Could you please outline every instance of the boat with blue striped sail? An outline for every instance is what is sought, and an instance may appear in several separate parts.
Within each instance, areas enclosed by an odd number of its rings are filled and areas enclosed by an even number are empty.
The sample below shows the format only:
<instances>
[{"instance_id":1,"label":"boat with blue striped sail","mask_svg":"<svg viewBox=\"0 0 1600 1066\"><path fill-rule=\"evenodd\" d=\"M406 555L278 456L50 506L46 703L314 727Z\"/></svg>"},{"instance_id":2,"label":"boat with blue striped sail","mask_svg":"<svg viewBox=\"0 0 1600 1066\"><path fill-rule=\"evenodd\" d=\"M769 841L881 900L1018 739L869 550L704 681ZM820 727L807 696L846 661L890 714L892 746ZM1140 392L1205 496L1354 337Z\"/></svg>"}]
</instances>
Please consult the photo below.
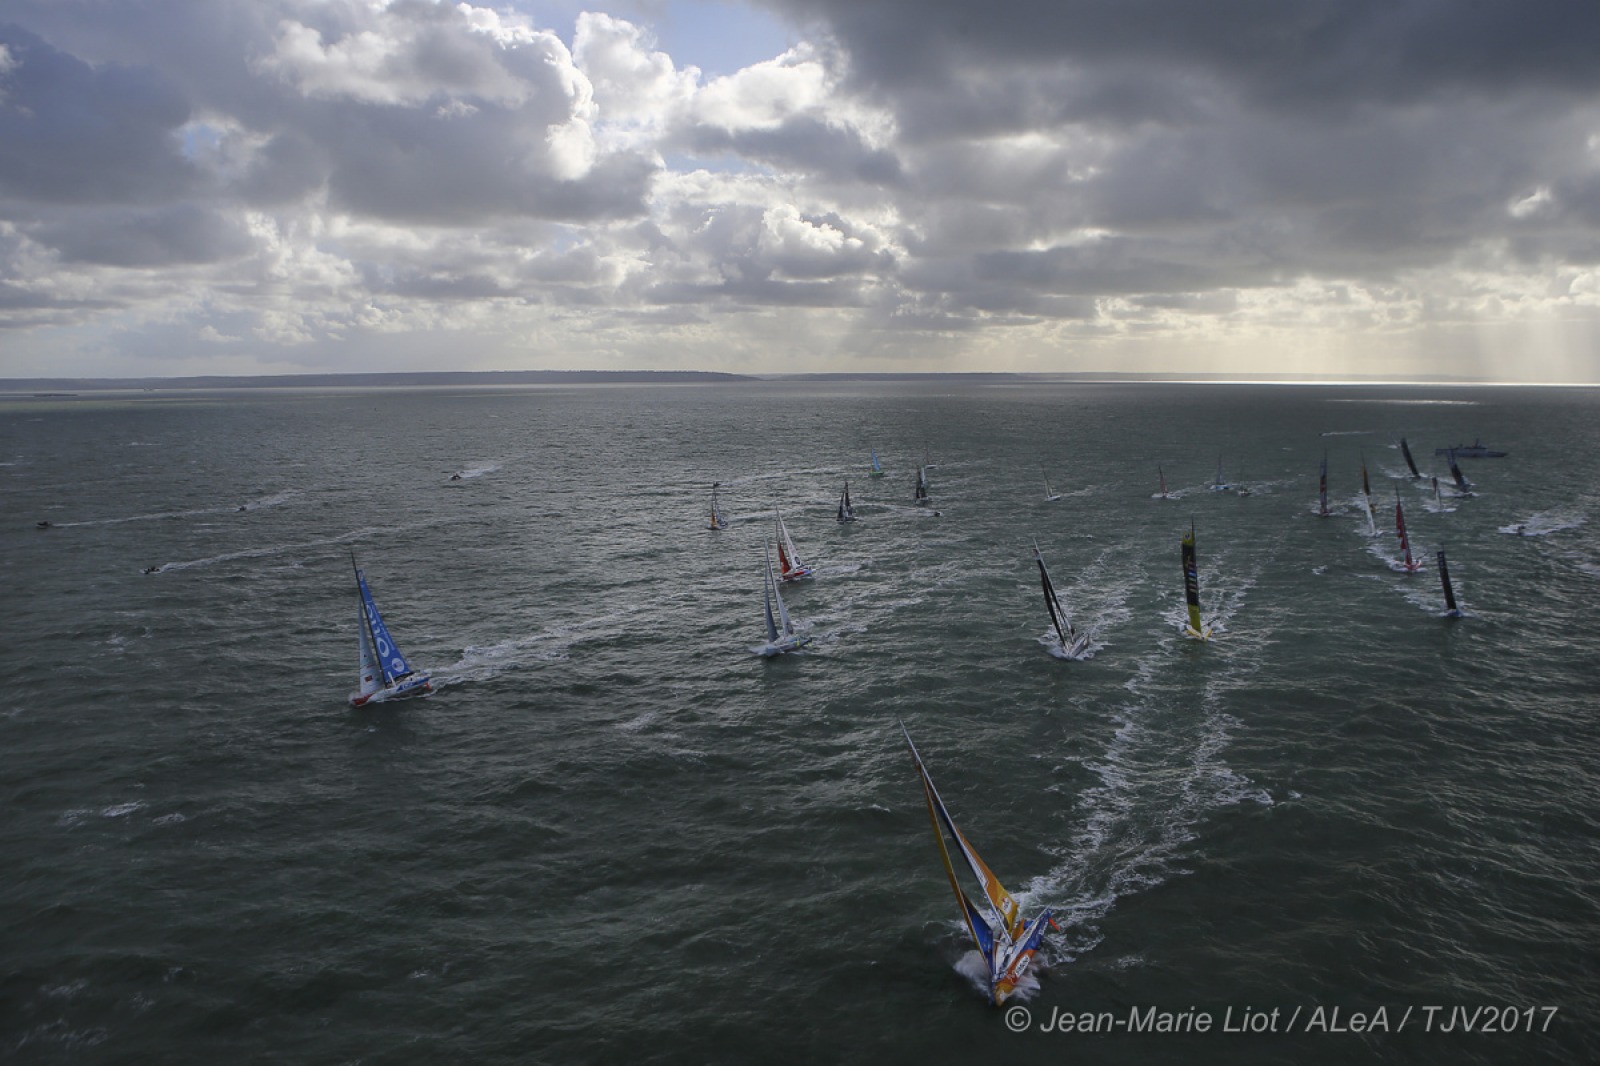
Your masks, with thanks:
<instances>
[{"instance_id":1,"label":"boat with blue striped sail","mask_svg":"<svg viewBox=\"0 0 1600 1066\"><path fill-rule=\"evenodd\" d=\"M1057 644L1051 649L1053 655L1070 660L1081 660L1090 657L1089 647L1091 642L1089 634L1075 629L1058 597L1040 549L1035 541L1033 545L1036 563L1039 569L1041 584L1048 612L1057 637Z\"/></svg>"},{"instance_id":2,"label":"boat with blue striped sail","mask_svg":"<svg viewBox=\"0 0 1600 1066\"><path fill-rule=\"evenodd\" d=\"M869 471L869 477L878 478L885 476L874 448L871 452L871 463Z\"/></svg>"},{"instance_id":3,"label":"boat with blue striped sail","mask_svg":"<svg viewBox=\"0 0 1600 1066\"><path fill-rule=\"evenodd\" d=\"M793 581L812 576L815 572L813 567L808 566L801 562L792 540L779 512L775 512L776 518L777 550L779 566L779 576L782 581Z\"/></svg>"},{"instance_id":4,"label":"boat with blue striped sail","mask_svg":"<svg viewBox=\"0 0 1600 1066\"><path fill-rule=\"evenodd\" d=\"M972 943L986 965L989 999L998 1007L1023 986L1035 954L1042 945L1046 925L1060 932L1048 907L1030 921L1022 921L1019 905L982 860L955 824L904 725L899 722L924 790L924 796L948 880L959 906ZM960 885L946 839L952 843L982 890L982 902L975 902Z\"/></svg>"},{"instance_id":5,"label":"boat with blue striped sail","mask_svg":"<svg viewBox=\"0 0 1600 1066\"><path fill-rule=\"evenodd\" d=\"M765 547L764 565L765 623L767 643L755 650L761 657L771 657L801 648L810 642L810 637L799 635L788 613L773 573L769 541Z\"/></svg>"},{"instance_id":6,"label":"boat with blue striped sail","mask_svg":"<svg viewBox=\"0 0 1600 1066\"><path fill-rule=\"evenodd\" d=\"M1207 641L1213 633L1211 627L1204 625L1201 619L1194 525L1191 521L1191 529L1181 542L1181 553L1184 576L1187 619L1181 631L1186 636L1194 640Z\"/></svg>"},{"instance_id":7,"label":"boat with blue striped sail","mask_svg":"<svg viewBox=\"0 0 1600 1066\"><path fill-rule=\"evenodd\" d=\"M350 706L356 707L392 699L424 695L432 692L430 677L411 668L391 636L378 610L363 572L356 564L353 553L351 559L357 585L360 640L360 689L349 697Z\"/></svg>"}]
</instances>

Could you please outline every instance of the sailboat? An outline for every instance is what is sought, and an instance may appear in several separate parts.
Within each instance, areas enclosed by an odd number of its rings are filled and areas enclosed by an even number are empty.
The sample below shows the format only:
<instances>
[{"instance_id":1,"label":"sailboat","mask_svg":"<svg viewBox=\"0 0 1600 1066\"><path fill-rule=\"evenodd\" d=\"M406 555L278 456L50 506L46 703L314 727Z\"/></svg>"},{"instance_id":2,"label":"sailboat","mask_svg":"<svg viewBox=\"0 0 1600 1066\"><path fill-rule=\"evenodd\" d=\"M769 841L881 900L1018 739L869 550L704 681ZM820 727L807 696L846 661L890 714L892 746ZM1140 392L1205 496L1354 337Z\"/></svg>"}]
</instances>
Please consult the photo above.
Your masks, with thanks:
<instances>
[{"instance_id":1,"label":"sailboat","mask_svg":"<svg viewBox=\"0 0 1600 1066\"><path fill-rule=\"evenodd\" d=\"M918 470L917 482L914 497L916 505L925 505L929 503L928 481L926 471L926 466L920 466Z\"/></svg>"},{"instance_id":2,"label":"sailboat","mask_svg":"<svg viewBox=\"0 0 1600 1066\"><path fill-rule=\"evenodd\" d=\"M1060 655L1066 659L1079 660L1089 657L1090 635L1076 631L1057 595L1041 552L1035 540L1034 545L1035 559L1039 569L1042 589L1047 608L1059 642L1058 646Z\"/></svg>"},{"instance_id":3,"label":"sailboat","mask_svg":"<svg viewBox=\"0 0 1600 1066\"><path fill-rule=\"evenodd\" d=\"M1217 469L1215 480L1210 491L1217 492L1227 491L1232 487L1224 481L1221 455L1218 456Z\"/></svg>"},{"instance_id":4,"label":"sailboat","mask_svg":"<svg viewBox=\"0 0 1600 1066\"><path fill-rule=\"evenodd\" d=\"M1445 552L1440 548L1437 552L1437 563L1447 607L1447 616L1457 618L1462 617L1463 613L1458 606L1449 574Z\"/></svg>"},{"instance_id":5,"label":"sailboat","mask_svg":"<svg viewBox=\"0 0 1600 1066\"><path fill-rule=\"evenodd\" d=\"M768 643L755 650L763 657L771 657L801 648L810 642L811 637L798 635L788 613L772 570L770 543L765 546L764 573L765 613L764 618Z\"/></svg>"},{"instance_id":6,"label":"sailboat","mask_svg":"<svg viewBox=\"0 0 1600 1066\"><path fill-rule=\"evenodd\" d=\"M776 512L777 549L780 579L784 581L793 581L812 576L815 568L807 566L800 561L791 537L781 517L781 513Z\"/></svg>"},{"instance_id":7,"label":"sailboat","mask_svg":"<svg viewBox=\"0 0 1600 1066\"><path fill-rule=\"evenodd\" d=\"M874 448L871 452L871 464L869 472L869 476L873 478L880 478L885 475Z\"/></svg>"},{"instance_id":8,"label":"sailboat","mask_svg":"<svg viewBox=\"0 0 1600 1066\"><path fill-rule=\"evenodd\" d=\"M1460 495L1471 496L1471 484L1464 476L1458 464L1455 450L1448 450L1448 464L1456 489Z\"/></svg>"},{"instance_id":9,"label":"sailboat","mask_svg":"<svg viewBox=\"0 0 1600 1066\"><path fill-rule=\"evenodd\" d=\"M1320 465L1319 482L1319 517L1329 517L1332 513L1328 507L1327 484L1327 455L1325 451Z\"/></svg>"},{"instance_id":10,"label":"sailboat","mask_svg":"<svg viewBox=\"0 0 1600 1066\"><path fill-rule=\"evenodd\" d=\"M1170 498L1164 476L1164 472L1160 464L1158 464L1158 476L1160 489L1159 494L1159 498L1166 499Z\"/></svg>"},{"instance_id":11,"label":"sailboat","mask_svg":"<svg viewBox=\"0 0 1600 1066\"><path fill-rule=\"evenodd\" d=\"M710 510L709 529L716 531L726 529L726 523L720 511L717 490L721 482L713 483Z\"/></svg>"},{"instance_id":12,"label":"sailboat","mask_svg":"<svg viewBox=\"0 0 1600 1066\"><path fill-rule=\"evenodd\" d=\"M974 850L955 823L939 795L902 721L901 727L924 790L924 796L949 883L956 898L973 945L985 963L990 1000L999 1007L1021 986L1037 950L1042 946L1046 924L1060 932L1048 907L1027 923L1022 920L1019 905ZM982 891L982 903L976 902L960 887L946 839L953 843Z\"/></svg>"},{"instance_id":13,"label":"sailboat","mask_svg":"<svg viewBox=\"0 0 1600 1066\"><path fill-rule=\"evenodd\" d=\"M841 524L849 523L857 521L849 493L848 481L846 480L842 494L839 502L836 520Z\"/></svg>"},{"instance_id":14,"label":"sailboat","mask_svg":"<svg viewBox=\"0 0 1600 1066\"><path fill-rule=\"evenodd\" d=\"M1196 640L1207 641L1212 633L1211 628L1202 624L1200 609L1194 526L1192 521L1190 531L1181 541L1181 554L1184 574L1187 621L1182 631L1184 635Z\"/></svg>"},{"instance_id":15,"label":"sailboat","mask_svg":"<svg viewBox=\"0 0 1600 1066\"><path fill-rule=\"evenodd\" d=\"M429 674L413 671L393 640L378 610L361 569L357 567L353 553L351 559L357 583L360 642L360 689L348 698L352 708L390 699L424 695L432 692Z\"/></svg>"},{"instance_id":16,"label":"sailboat","mask_svg":"<svg viewBox=\"0 0 1600 1066\"><path fill-rule=\"evenodd\" d=\"M1423 566L1413 556L1410 548L1399 491L1396 486L1396 504L1395 513L1398 538L1403 552L1403 569L1409 573L1417 572Z\"/></svg>"},{"instance_id":17,"label":"sailboat","mask_svg":"<svg viewBox=\"0 0 1600 1066\"><path fill-rule=\"evenodd\" d=\"M1400 439L1400 448L1413 479L1420 479L1421 477L1405 437L1403 435Z\"/></svg>"},{"instance_id":18,"label":"sailboat","mask_svg":"<svg viewBox=\"0 0 1600 1066\"><path fill-rule=\"evenodd\" d=\"M1371 500L1370 484L1368 476L1368 472L1363 452L1361 462L1362 486L1366 512L1369 522L1369 535L1377 537L1377 530L1374 511Z\"/></svg>"},{"instance_id":19,"label":"sailboat","mask_svg":"<svg viewBox=\"0 0 1600 1066\"><path fill-rule=\"evenodd\" d=\"M1044 471L1041 464L1041 471L1044 483L1045 493L1045 502L1052 502L1057 501L1062 498L1059 494L1053 493L1048 478L1047 472Z\"/></svg>"}]
</instances>

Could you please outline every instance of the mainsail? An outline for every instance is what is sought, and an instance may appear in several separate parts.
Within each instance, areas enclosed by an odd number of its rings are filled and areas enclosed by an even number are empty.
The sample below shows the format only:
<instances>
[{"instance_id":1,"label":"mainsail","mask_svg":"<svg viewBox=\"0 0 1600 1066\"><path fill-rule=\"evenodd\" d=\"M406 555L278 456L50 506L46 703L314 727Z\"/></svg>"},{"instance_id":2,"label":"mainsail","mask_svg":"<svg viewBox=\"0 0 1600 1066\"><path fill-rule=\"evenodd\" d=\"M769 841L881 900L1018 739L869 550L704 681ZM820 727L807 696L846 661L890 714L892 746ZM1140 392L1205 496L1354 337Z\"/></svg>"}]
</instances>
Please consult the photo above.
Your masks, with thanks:
<instances>
[{"instance_id":1,"label":"mainsail","mask_svg":"<svg viewBox=\"0 0 1600 1066\"><path fill-rule=\"evenodd\" d=\"M352 706L360 706L379 696L418 695L432 691L429 676L425 673L420 674L412 669L399 649L382 618L362 571L356 564L352 552L351 561L357 583L361 666L359 690L349 698Z\"/></svg>"},{"instance_id":2,"label":"mainsail","mask_svg":"<svg viewBox=\"0 0 1600 1066\"><path fill-rule=\"evenodd\" d=\"M1406 438L1402 436L1400 439L1400 446L1403 456L1410 471L1413 479L1420 479L1421 476L1419 472L1407 443Z\"/></svg>"},{"instance_id":3,"label":"mainsail","mask_svg":"<svg viewBox=\"0 0 1600 1066\"><path fill-rule=\"evenodd\" d=\"M881 467L879 460L874 449L871 452L871 464L869 476L874 477L880 477L884 476L884 472Z\"/></svg>"},{"instance_id":4,"label":"mainsail","mask_svg":"<svg viewBox=\"0 0 1600 1066\"><path fill-rule=\"evenodd\" d=\"M1458 464L1455 451L1452 449L1448 451L1448 461L1451 474L1458 491L1465 494L1470 492L1471 485L1465 478Z\"/></svg>"},{"instance_id":5,"label":"mainsail","mask_svg":"<svg viewBox=\"0 0 1600 1066\"><path fill-rule=\"evenodd\" d=\"M1058 597L1041 552L1035 540L1033 547L1040 575L1042 589L1049 614L1063 651L1074 657L1081 657L1089 642L1088 634L1081 634L1076 631Z\"/></svg>"},{"instance_id":6,"label":"mainsail","mask_svg":"<svg viewBox=\"0 0 1600 1066\"><path fill-rule=\"evenodd\" d=\"M1164 476L1164 472L1160 464L1158 464L1158 476L1160 488L1160 497L1164 499L1168 497L1168 491Z\"/></svg>"},{"instance_id":7,"label":"mainsail","mask_svg":"<svg viewBox=\"0 0 1600 1066\"><path fill-rule=\"evenodd\" d=\"M709 527L713 530L721 530L725 528L725 523L720 511L717 490L721 482L713 483Z\"/></svg>"},{"instance_id":8,"label":"mainsail","mask_svg":"<svg viewBox=\"0 0 1600 1066\"><path fill-rule=\"evenodd\" d=\"M1321 461L1319 479L1319 515L1325 517L1330 516L1331 512L1328 505L1327 488L1327 456L1326 451Z\"/></svg>"},{"instance_id":9,"label":"mainsail","mask_svg":"<svg viewBox=\"0 0 1600 1066\"><path fill-rule=\"evenodd\" d=\"M1403 567L1408 572L1415 572L1421 568L1421 564L1414 559L1409 544L1403 511L1398 487L1396 487L1396 506L1395 513L1397 533L1403 552Z\"/></svg>"},{"instance_id":10,"label":"mainsail","mask_svg":"<svg viewBox=\"0 0 1600 1066\"><path fill-rule=\"evenodd\" d=\"M799 558L792 540L779 512L775 512L776 518L777 548L780 576L782 580L794 580L809 576L814 573L814 569L805 565Z\"/></svg>"},{"instance_id":11,"label":"mainsail","mask_svg":"<svg viewBox=\"0 0 1600 1066\"><path fill-rule=\"evenodd\" d=\"M915 491L915 502L920 505L926 504L929 498L926 466L918 467L918 473Z\"/></svg>"},{"instance_id":12,"label":"mainsail","mask_svg":"<svg viewBox=\"0 0 1600 1066\"><path fill-rule=\"evenodd\" d=\"M1363 452L1361 462L1362 486L1366 512L1369 522L1369 531L1374 537L1377 533L1375 514L1371 499L1370 484L1368 476L1368 472Z\"/></svg>"},{"instance_id":13,"label":"mainsail","mask_svg":"<svg viewBox=\"0 0 1600 1066\"><path fill-rule=\"evenodd\" d=\"M1191 531L1183 537L1181 553L1184 575L1189 634L1203 640L1208 632L1203 626L1200 612L1200 608L1194 524L1191 522Z\"/></svg>"},{"instance_id":14,"label":"mainsail","mask_svg":"<svg viewBox=\"0 0 1600 1066\"><path fill-rule=\"evenodd\" d=\"M1437 553L1437 562L1448 613L1453 617L1460 617L1462 613L1458 607L1449 573L1444 549L1439 549Z\"/></svg>"},{"instance_id":15,"label":"mainsail","mask_svg":"<svg viewBox=\"0 0 1600 1066\"><path fill-rule=\"evenodd\" d=\"M902 722L901 727L924 790L925 801L947 875L972 941L988 966L991 998L998 1006L1015 991L1042 942L1045 923L1056 928L1048 907L1027 924L1020 917L1020 906L970 845L952 819ZM974 901L960 885L946 839L952 840L969 870L982 890L984 903Z\"/></svg>"},{"instance_id":16,"label":"mainsail","mask_svg":"<svg viewBox=\"0 0 1600 1066\"><path fill-rule=\"evenodd\" d=\"M839 502L836 520L841 524L856 521L856 516L854 512L849 492L847 479Z\"/></svg>"}]
</instances>

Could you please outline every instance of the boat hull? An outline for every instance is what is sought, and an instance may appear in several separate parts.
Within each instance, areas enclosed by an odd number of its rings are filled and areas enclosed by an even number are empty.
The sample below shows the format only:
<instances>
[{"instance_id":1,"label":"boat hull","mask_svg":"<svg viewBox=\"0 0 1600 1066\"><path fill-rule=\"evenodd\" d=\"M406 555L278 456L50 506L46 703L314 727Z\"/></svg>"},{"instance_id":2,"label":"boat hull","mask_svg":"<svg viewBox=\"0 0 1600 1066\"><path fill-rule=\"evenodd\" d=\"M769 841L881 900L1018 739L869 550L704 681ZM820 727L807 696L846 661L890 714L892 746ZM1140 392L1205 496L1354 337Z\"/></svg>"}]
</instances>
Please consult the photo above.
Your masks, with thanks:
<instances>
[{"instance_id":1,"label":"boat hull","mask_svg":"<svg viewBox=\"0 0 1600 1066\"><path fill-rule=\"evenodd\" d=\"M797 636L766 644L755 650L756 654L764 658L771 658L801 649L811 643L810 636Z\"/></svg>"},{"instance_id":2,"label":"boat hull","mask_svg":"<svg viewBox=\"0 0 1600 1066\"><path fill-rule=\"evenodd\" d=\"M801 566L784 571L780 576L780 581L790 582L799 580L813 576L816 568L805 566Z\"/></svg>"},{"instance_id":3,"label":"boat hull","mask_svg":"<svg viewBox=\"0 0 1600 1066\"><path fill-rule=\"evenodd\" d=\"M427 675L409 677L397 685L385 687L370 693L353 693L349 698L349 706L356 707L379 702L427 695L433 692L431 678Z\"/></svg>"}]
</instances>

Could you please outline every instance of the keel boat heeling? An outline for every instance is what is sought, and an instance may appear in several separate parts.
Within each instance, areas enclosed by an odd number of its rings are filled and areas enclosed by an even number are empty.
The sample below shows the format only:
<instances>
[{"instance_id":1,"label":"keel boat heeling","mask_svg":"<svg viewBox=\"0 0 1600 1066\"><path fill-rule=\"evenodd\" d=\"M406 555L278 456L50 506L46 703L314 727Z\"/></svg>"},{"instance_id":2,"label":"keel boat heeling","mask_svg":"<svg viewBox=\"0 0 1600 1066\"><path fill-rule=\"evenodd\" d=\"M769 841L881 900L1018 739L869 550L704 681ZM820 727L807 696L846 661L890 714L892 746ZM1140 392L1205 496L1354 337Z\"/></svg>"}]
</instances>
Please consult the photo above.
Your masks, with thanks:
<instances>
[{"instance_id":1,"label":"keel boat heeling","mask_svg":"<svg viewBox=\"0 0 1600 1066\"><path fill-rule=\"evenodd\" d=\"M914 497L916 505L926 505L929 501L928 483L926 471L926 466L918 467L918 474Z\"/></svg>"},{"instance_id":2,"label":"keel boat heeling","mask_svg":"<svg viewBox=\"0 0 1600 1066\"><path fill-rule=\"evenodd\" d=\"M1048 478L1047 472L1045 472L1041 463L1041 471L1044 483L1045 493L1045 502L1051 502L1058 501L1061 496L1052 492Z\"/></svg>"},{"instance_id":3,"label":"keel boat heeling","mask_svg":"<svg viewBox=\"0 0 1600 1066\"><path fill-rule=\"evenodd\" d=\"M784 581L794 581L814 575L814 568L807 566L800 561L793 542L779 512L775 512L776 517L777 549L780 579Z\"/></svg>"},{"instance_id":4,"label":"keel boat heeling","mask_svg":"<svg viewBox=\"0 0 1600 1066\"><path fill-rule=\"evenodd\" d=\"M1449 450L1448 455L1449 468L1458 493L1465 495L1471 495L1471 484L1465 478L1457 462L1455 450Z\"/></svg>"},{"instance_id":5,"label":"keel boat heeling","mask_svg":"<svg viewBox=\"0 0 1600 1066\"><path fill-rule=\"evenodd\" d=\"M1403 553L1403 568L1407 573L1416 572L1421 569L1422 564L1414 559L1409 543L1399 491L1396 486L1396 504L1395 513L1397 533Z\"/></svg>"},{"instance_id":6,"label":"keel boat heeling","mask_svg":"<svg viewBox=\"0 0 1600 1066\"><path fill-rule=\"evenodd\" d=\"M1057 595L1036 540L1033 544L1036 562L1039 569L1042 588L1048 611L1059 642L1059 650L1063 657L1075 660L1087 658L1090 641L1089 634L1076 631Z\"/></svg>"},{"instance_id":7,"label":"keel boat heeling","mask_svg":"<svg viewBox=\"0 0 1600 1066\"><path fill-rule=\"evenodd\" d=\"M1160 464L1158 464L1158 476L1160 489L1159 493L1159 497L1163 499L1170 499L1164 476L1164 472Z\"/></svg>"},{"instance_id":8,"label":"keel boat heeling","mask_svg":"<svg viewBox=\"0 0 1600 1066\"><path fill-rule=\"evenodd\" d=\"M1449 573L1444 549L1439 549L1437 553L1437 563L1447 608L1447 616L1457 618L1462 617L1462 612L1458 607Z\"/></svg>"},{"instance_id":9,"label":"keel boat heeling","mask_svg":"<svg viewBox=\"0 0 1600 1066\"><path fill-rule=\"evenodd\" d=\"M1187 622L1183 629L1183 633L1190 638L1204 641L1209 639L1212 630L1202 624L1200 609L1194 526L1192 521L1190 532L1183 537L1181 553L1184 573L1187 614Z\"/></svg>"},{"instance_id":10,"label":"keel boat heeling","mask_svg":"<svg viewBox=\"0 0 1600 1066\"><path fill-rule=\"evenodd\" d=\"M1222 459L1219 454L1217 465L1217 470L1215 480L1210 490L1216 492L1228 491L1231 487L1223 478Z\"/></svg>"},{"instance_id":11,"label":"keel boat heeling","mask_svg":"<svg viewBox=\"0 0 1600 1066\"><path fill-rule=\"evenodd\" d=\"M352 552L351 560L357 583L361 662L360 689L349 697L351 707L390 699L423 695L432 692L429 674L415 672L408 664L390 635L372 596L361 569L357 566Z\"/></svg>"},{"instance_id":12,"label":"keel boat heeling","mask_svg":"<svg viewBox=\"0 0 1600 1066\"><path fill-rule=\"evenodd\" d=\"M713 483L709 525L710 530L721 530L725 528L725 522L720 512L717 492L720 482Z\"/></svg>"},{"instance_id":13,"label":"keel boat heeling","mask_svg":"<svg viewBox=\"0 0 1600 1066\"><path fill-rule=\"evenodd\" d=\"M949 814L902 721L899 723L924 790L924 797L951 889L956 897L972 943L986 964L990 1000L998 1007L1017 990L1042 942L1046 924L1060 932L1048 907L1041 911L1030 923L1022 921L1018 904L970 845ZM952 841L982 890L983 902L975 902L960 885L946 839Z\"/></svg>"},{"instance_id":14,"label":"keel boat heeling","mask_svg":"<svg viewBox=\"0 0 1600 1066\"><path fill-rule=\"evenodd\" d=\"M1377 535L1377 530L1374 511L1371 499L1370 484L1368 476L1368 472L1363 452L1361 462L1362 486L1365 508L1369 523L1369 533L1372 537Z\"/></svg>"},{"instance_id":15,"label":"keel boat heeling","mask_svg":"<svg viewBox=\"0 0 1600 1066\"><path fill-rule=\"evenodd\" d=\"M846 480L839 504L836 519L838 523L842 524L857 521L849 493L848 481Z\"/></svg>"},{"instance_id":16,"label":"keel boat heeling","mask_svg":"<svg viewBox=\"0 0 1600 1066\"><path fill-rule=\"evenodd\" d=\"M764 571L765 621L767 643L756 650L758 654L764 657L776 656L800 648L810 642L810 637L797 635L796 630L789 616L777 583L774 579L772 567L770 543L764 543Z\"/></svg>"},{"instance_id":17,"label":"keel boat heeling","mask_svg":"<svg viewBox=\"0 0 1600 1066\"><path fill-rule=\"evenodd\" d=\"M1326 451L1321 461L1319 477L1319 516L1324 517L1332 516L1328 505L1327 486L1327 456Z\"/></svg>"},{"instance_id":18,"label":"keel boat heeling","mask_svg":"<svg viewBox=\"0 0 1600 1066\"><path fill-rule=\"evenodd\" d=\"M1406 439L1403 435L1400 439L1400 448L1408 468L1413 479L1420 479L1422 475L1421 476L1407 443Z\"/></svg>"},{"instance_id":19,"label":"keel boat heeling","mask_svg":"<svg viewBox=\"0 0 1600 1066\"><path fill-rule=\"evenodd\" d=\"M874 448L871 452L871 464L869 472L869 476L875 478L880 478L885 475Z\"/></svg>"}]
</instances>

